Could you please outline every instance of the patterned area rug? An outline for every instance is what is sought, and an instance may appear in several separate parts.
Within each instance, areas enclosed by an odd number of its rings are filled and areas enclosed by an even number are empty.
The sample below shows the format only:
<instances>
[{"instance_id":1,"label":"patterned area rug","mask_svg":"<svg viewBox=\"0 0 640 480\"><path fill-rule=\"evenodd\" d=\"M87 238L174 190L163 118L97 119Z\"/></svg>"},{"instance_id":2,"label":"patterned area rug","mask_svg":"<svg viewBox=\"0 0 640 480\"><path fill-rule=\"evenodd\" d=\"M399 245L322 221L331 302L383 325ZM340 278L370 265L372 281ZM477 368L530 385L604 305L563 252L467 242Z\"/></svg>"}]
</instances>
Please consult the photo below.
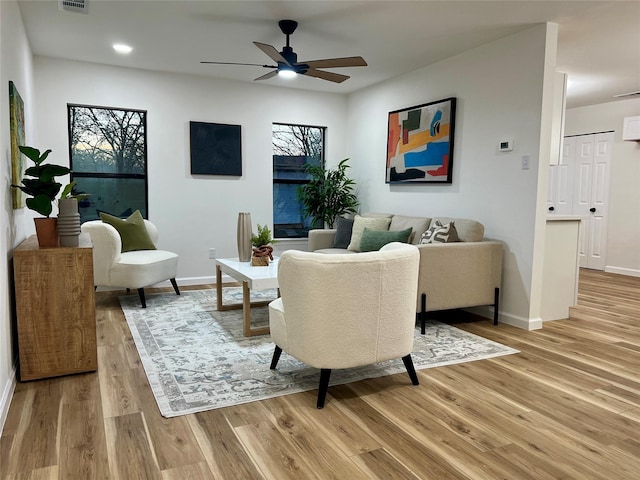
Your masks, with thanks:
<instances>
[{"instance_id":1,"label":"patterned area rug","mask_svg":"<svg viewBox=\"0 0 640 480\"><path fill-rule=\"evenodd\" d=\"M316 389L319 381L319 371L300 362L283 352L276 371L269 368L274 347L269 335L245 338L242 334L242 310L216 311L216 290L183 291L180 296L170 293L147 295L147 309L140 308L137 295L120 296L119 300L135 342L161 414L166 418ZM511 348L439 322L427 322L426 335L421 335L417 326L412 356L416 370L495 357L519 352ZM333 371L330 385L344 384L364 379L406 372L401 358L369 366ZM242 302L242 291L240 287L224 288L224 304ZM252 325L268 324L268 307L252 308ZM252 292L255 301L275 298L275 290Z\"/></svg>"}]
</instances>

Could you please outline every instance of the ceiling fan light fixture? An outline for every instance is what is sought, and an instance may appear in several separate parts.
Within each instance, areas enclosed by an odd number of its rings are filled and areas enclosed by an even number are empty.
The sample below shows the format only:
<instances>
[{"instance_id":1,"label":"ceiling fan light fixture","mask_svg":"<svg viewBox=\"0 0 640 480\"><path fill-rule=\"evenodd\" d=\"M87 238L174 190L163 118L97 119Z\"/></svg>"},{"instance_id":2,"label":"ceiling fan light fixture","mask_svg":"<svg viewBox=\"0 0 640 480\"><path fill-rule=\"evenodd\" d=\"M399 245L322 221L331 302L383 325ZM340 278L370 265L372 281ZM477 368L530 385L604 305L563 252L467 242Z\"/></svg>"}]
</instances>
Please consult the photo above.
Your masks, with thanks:
<instances>
[{"instance_id":1,"label":"ceiling fan light fixture","mask_svg":"<svg viewBox=\"0 0 640 480\"><path fill-rule=\"evenodd\" d=\"M289 78L294 78L298 75L297 74L293 69L280 69L278 72L278 76L282 78L291 79Z\"/></svg>"}]
</instances>

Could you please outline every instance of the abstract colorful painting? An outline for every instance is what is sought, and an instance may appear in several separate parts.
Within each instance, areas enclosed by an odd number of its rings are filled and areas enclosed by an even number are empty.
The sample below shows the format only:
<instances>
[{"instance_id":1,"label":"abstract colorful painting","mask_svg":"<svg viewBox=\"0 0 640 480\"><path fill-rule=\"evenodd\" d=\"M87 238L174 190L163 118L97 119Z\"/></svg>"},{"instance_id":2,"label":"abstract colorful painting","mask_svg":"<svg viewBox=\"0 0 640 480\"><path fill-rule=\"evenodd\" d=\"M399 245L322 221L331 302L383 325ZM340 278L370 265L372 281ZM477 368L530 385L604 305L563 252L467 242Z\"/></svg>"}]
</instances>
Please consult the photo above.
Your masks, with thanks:
<instances>
[{"instance_id":1,"label":"abstract colorful painting","mask_svg":"<svg viewBox=\"0 0 640 480\"><path fill-rule=\"evenodd\" d=\"M389 112L386 166L386 183L439 183L452 184L453 151L456 97Z\"/></svg>"},{"instance_id":2,"label":"abstract colorful painting","mask_svg":"<svg viewBox=\"0 0 640 480\"><path fill-rule=\"evenodd\" d=\"M9 81L10 129L11 153L11 169L12 173L11 184L20 185L23 177L24 167L23 157L18 147L25 144L25 131L24 104L13 82ZM19 188L12 188L12 203L13 209L17 209L25 207L25 195Z\"/></svg>"}]
</instances>

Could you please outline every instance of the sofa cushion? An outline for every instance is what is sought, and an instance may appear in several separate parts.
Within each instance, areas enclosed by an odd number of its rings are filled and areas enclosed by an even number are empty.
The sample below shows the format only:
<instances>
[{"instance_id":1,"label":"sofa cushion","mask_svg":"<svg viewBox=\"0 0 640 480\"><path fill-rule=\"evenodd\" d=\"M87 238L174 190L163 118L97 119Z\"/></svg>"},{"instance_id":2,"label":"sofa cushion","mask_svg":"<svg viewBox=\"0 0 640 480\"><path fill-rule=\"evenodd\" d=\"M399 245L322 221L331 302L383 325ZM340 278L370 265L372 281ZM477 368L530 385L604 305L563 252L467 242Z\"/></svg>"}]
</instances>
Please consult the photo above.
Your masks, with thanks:
<instances>
[{"instance_id":1,"label":"sofa cushion","mask_svg":"<svg viewBox=\"0 0 640 480\"><path fill-rule=\"evenodd\" d=\"M427 230L430 224L431 220L430 218L398 215L394 215L391 220L389 231L401 231L407 228L412 228L412 233L409 238L408 243L416 244L420 244L420 235Z\"/></svg>"},{"instance_id":2,"label":"sofa cushion","mask_svg":"<svg viewBox=\"0 0 640 480\"><path fill-rule=\"evenodd\" d=\"M340 216L337 220L336 232L333 243L333 248L346 249L350 242L352 233L352 229L354 220L341 217Z\"/></svg>"},{"instance_id":3,"label":"sofa cushion","mask_svg":"<svg viewBox=\"0 0 640 480\"><path fill-rule=\"evenodd\" d=\"M407 243L412 231L411 227L401 231L379 231L370 229L365 227L362 236L360 247L360 252L376 251L386 244L393 242L398 242Z\"/></svg>"},{"instance_id":4,"label":"sofa cushion","mask_svg":"<svg viewBox=\"0 0 640 480\"><path fill-rule=\"evenodd\" d=\"M136 251L141 250L155 250L156 248L151 239L145 225L144 220L139 210L137 210L126 219L123 219L101 212L100 217L103 222L111 225L117 230L120 235L122 243L122 252Z\"/></svg>"},{"instance_id":5,"label":"sofa cushion","mask_svg":"<svg viewBox=\"0 0 640 480\"><path fill-rule=\"evenodd\" d=\"M348 246L348 250L359 252L362 235L365 227L374 230L382 231L387 231L391 220L390 217L363 217L357 214L354 219L354 224L353 224L351 240Z\"/></svg>"},{"instance_id":6,"label":"sofa cushion","mask_svg":"<svg viewBox=\"0 0 640 480\"><path fill-rule=\"evenodd\" d=\"M432 226L430 226L428 230L423 233L420 240L420 244L441 243L447 243L458 242L460 241L453 221L443 225L438 221L436 220Z\"/></svg>"},{"instance_id":7,"label":"sofa cushion","mask_svg":"<svg viewBox=\"0 0 640 480\"><path fill-rule=\"evenodd\" d=\"M453 220L455 221L455 225L460 241L465 242L479 242L483 240L484 236L484 227L480 222L473 220L461 218L437 217L433 217L431 224L434 225L435 221L439 221L443 226Z\"/></svg>"}]
</instances>

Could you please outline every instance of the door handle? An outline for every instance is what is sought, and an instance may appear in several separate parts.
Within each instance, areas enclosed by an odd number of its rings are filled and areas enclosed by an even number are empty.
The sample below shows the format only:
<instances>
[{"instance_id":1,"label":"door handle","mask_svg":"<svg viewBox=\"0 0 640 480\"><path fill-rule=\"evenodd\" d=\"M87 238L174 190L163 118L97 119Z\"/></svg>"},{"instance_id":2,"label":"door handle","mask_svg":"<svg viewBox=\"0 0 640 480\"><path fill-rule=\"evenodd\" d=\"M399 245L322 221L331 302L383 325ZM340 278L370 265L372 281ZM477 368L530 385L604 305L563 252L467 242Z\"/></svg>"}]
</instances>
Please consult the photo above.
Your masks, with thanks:
<instances>
[{"instance_id":1,"label":"door handle","mask_svg":"<svg viewBox=\"0 0 640 480\"><path fill-rule=\"evenodd\" d=\"M547 209L550 211L554 211L555 209L556 208L552 206Z\"/></svg>"},{"instance_id":2,"label":"door handle","mask_svg":"<svg viewBox=\"0 0 640 480\"><path fill-rule=\"evenodd\" d=\"M596 208L594 207L590 208L589 211L593 213L596 212Z\"/></svg>"}]
</instances>

